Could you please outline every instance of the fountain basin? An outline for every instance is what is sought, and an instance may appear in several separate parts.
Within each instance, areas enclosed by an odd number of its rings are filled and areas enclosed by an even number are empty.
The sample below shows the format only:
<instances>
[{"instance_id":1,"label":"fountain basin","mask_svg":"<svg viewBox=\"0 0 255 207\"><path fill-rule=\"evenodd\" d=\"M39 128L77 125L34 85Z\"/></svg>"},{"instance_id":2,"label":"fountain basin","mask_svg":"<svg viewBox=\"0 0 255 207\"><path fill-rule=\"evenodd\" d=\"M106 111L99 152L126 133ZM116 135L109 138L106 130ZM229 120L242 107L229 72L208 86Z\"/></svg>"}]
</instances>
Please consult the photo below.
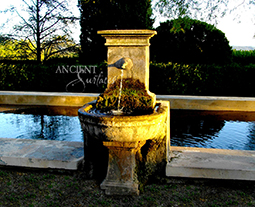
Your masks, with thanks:
<instances>
[{"instance_id":1,"label":"fountain basin","mask_svg":"<svg viewBox=\"0 0 255 207\"><path fill-rule=\"evenodd\" d=\"M160 175L165 173L166 160L170 145L169 126L169 102L165 101L157 102L157 110L150 114L145 115L131 116L125 115L117 116L94 113L90 111L95 105L95 100L85 105L78 110L79 117L84 136L85 175L91 178L98 178L104 180L100 187L106 190L106 194L113 195L139 195L139 185L142 186L148 180L150 176Z\"/></svg>"},{"instance_id":2,"label":"fountain basin","mask_svg":"<svg viewBox=\"0 0 255 207\"><path fill-rule=\"evenodd\" d=\"M135 116L121 115L121 116L92 113L90 111L95 105L95 101L86 104L81 108L80 108L78 112L83 131L89 136L102 141L132 142L145 141L153 138L163 133L164 135L165 123L165 118L166 120L165 111L166 107L160 103L158 103L158 109L154 112L152 114Z\"/></svg>"}]
</instances>

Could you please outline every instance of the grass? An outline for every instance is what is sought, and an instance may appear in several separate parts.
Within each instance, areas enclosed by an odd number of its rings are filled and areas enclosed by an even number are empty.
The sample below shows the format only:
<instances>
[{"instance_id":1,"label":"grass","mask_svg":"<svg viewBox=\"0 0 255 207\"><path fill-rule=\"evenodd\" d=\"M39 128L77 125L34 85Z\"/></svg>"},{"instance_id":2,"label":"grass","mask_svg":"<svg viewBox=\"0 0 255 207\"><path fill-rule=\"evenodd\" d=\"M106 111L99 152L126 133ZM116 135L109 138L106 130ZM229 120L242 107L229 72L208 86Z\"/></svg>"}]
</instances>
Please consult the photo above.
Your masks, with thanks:
<instances>
[{"instance_id":1,"label":"grass","mask_svg":"<svg viewBox=\"0 0 255 207\"><path fill-rule=\"evenodd\" d=\"M62 206L133 206L206 206L210 207L223 206L255 206L255 195L254 186L255 182L239 181L208 180L198 179L162 178L161 181L147 184L143 192L138 196L106 196L103 190L100 189L100 184L95 180L89 180L84 177L84 173L80 170L74 172L66 171L61 172L57 171L48 171L21 169L10 169L0 168L0 207L19 206L26 206L30 207L41 206Z\"/></svg>"}]
</instances>

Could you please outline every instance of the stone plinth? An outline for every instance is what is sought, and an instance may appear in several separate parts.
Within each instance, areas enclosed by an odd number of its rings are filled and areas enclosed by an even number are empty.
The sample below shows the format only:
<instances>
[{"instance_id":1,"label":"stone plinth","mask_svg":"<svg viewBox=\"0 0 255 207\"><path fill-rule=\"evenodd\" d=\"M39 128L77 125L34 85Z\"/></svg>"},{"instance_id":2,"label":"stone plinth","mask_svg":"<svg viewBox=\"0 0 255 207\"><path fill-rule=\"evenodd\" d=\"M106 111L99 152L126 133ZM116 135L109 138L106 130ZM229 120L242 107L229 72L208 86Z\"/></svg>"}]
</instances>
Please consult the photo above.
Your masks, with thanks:
<instances>
[{"instance_id":1,"label":"stone plinth","mask_svg":"<svg viewBox=\"0 0 255 207\"><path fill-rule=\"evenodd\" d=\"M111 195L127 195L125 194L134 195L138 195L139 193L138 186L138 182L135 170L136 163L135 156L137 152L145 144L145 140L144 142L103 142L104 146L108 148L109 152L108 168L106 177L102 184L100 185L102 189L104 189L106 194Z\"/></svg>"}]
</instances>

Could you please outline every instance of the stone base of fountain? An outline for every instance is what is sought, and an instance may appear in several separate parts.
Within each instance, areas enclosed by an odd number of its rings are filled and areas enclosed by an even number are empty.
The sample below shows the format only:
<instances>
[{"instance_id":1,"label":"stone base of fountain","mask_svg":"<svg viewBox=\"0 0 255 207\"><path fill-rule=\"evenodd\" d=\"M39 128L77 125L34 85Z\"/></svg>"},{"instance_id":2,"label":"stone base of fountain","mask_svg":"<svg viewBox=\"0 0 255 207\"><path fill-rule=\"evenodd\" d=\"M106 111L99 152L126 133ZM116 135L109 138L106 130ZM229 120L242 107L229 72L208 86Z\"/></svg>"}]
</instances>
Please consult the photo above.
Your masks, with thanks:
<instances>
[{"instance_id":1,"label":"stone base of fountain","mask_svg":"<svg viewBox=\"0 0 255 207\"><path fill-rule=\"evenodd\" d=\"M78 113L84 135L85 174L89 177L104 180L101 185L101 189L105 189L107 195L138 195L141 187L152 177L159 175L165 175L165 171L167 156L169 151L170 141L169 129L170 125L169 120L169 102L165 101L157 102L157 110L151 114L135 116L115 116L91 113L90 110L95 106L95 102L88 103L81 108Z\"/></svg>"},{"instance_id":2,"label":"stone base of fountain","mask_svg":"<svg viewBox=\"0 0 255 207\"><path fill-rule=\"evenodd\" d=\"M102 189L105 189L105 193L109 195L115 194L124 195L128 194L129 195L135 195L139 194L138 187L138 181L136 175L135 169L136 165L136 161L135 156L137 152L145 142L139 143L141 142L103 142L104 146L108 147L109 153L108 168L106 177L102 184L100 185Z\"/></svg>"}]
</instances>

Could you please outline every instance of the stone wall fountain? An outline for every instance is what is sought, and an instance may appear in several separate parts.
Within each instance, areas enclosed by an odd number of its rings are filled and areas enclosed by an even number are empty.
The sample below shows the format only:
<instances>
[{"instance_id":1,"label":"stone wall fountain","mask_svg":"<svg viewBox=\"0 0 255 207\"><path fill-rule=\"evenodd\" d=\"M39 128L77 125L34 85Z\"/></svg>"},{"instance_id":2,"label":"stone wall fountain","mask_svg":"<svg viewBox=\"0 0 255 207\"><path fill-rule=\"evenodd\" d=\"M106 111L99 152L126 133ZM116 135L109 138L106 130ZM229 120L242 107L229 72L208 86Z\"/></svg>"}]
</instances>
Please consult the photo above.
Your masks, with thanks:
<instances>
[{"instance_id":1,"label":"stone wall fountain","mask_svg":"<svg viewBox=\"0 0 255 207\"><path fill-rule=\"evenodd\" d=\"M99 96L96 101L85 104L78 112L80 121L84 135L84 148L85 172L88 177L98 178L102 180L101 187L109 195L138 195L141 187L147 182L150 177L165 173L167 155L170 149L169 118L169 110L170 106L168 101L156 101L156 96L149 91L149 39L157 32L150 30L106 30L97 32L107 40L105 44L108 48L108 86L104 93Z\"/></svg>"}]
</instances>

